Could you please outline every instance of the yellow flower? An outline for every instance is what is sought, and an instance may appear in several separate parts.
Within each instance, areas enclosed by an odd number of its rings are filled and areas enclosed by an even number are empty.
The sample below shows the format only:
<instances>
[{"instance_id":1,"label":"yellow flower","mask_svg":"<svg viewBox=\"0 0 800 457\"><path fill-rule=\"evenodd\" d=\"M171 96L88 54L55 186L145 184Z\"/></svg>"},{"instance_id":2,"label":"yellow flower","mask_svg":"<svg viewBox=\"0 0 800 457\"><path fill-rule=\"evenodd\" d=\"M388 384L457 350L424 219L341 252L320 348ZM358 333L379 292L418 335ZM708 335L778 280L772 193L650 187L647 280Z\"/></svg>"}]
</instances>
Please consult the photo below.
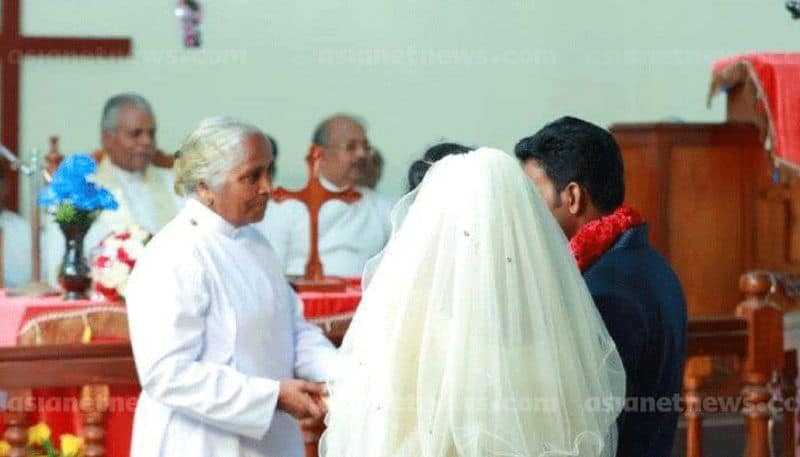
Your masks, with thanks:
<instances>
[{"instance_id":1,"label":"yellow flower","mask_svg":"<svg viewBox=\"0 0 800 457\"><path fill-rule=\"evenodd\" d=\"M83 449L84 443L83 438L70 434L62 434L60 437L60 442L61 452L64 457L73 457L78 456Z\"/></svg>"},{"instance_id":2,"label":"yellow flower","mask_svg":"<svg viewBox=\"0 0 800 457\"><path fill-rule=\"evenodd\" d=\"M29 428L28 431L28 445L41 445L45 441L49 440L51 436L51 432L47 424L41 422L36 425Z\"/></svg>"},{"instance_id":3,"label":"yellow flower","mask_svg":"<svg viewBox=\"0 0 800 457\"><path fill-rule=\"evenodd\" d=\"M11 446L7 441L1 440L0 441L0 457L5 457L9 454L11 447Z\"/></svg>"}]
</instances>

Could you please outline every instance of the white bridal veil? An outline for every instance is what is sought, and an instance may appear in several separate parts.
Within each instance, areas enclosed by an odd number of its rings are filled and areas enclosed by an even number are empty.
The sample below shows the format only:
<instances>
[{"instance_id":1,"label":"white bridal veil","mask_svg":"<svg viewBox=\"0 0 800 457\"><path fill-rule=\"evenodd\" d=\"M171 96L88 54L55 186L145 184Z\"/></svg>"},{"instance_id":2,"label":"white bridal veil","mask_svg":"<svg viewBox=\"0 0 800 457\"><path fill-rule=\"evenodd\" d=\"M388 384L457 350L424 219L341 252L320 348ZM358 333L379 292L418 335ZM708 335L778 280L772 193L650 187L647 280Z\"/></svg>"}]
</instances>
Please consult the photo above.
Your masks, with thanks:
<instances>
[{"instance_id":1,"label":"white bridal veil","mask_svg":"<svg viewBox=\"0 0 800 457\"><path fill-rule=\"evenodd\" d=\"M321 442L321 456L330 457L614 456L616 447L616 420L626 384L621 360L568 249L567 240L515 159L500 151L483 148L468 154L450 156L433 165L416 193L405 196L392 213L396 229L381 257L368 267L364 297L340 349L347 363L344 376L331 387L329 426Z\"/></svg>"}]
</instances>

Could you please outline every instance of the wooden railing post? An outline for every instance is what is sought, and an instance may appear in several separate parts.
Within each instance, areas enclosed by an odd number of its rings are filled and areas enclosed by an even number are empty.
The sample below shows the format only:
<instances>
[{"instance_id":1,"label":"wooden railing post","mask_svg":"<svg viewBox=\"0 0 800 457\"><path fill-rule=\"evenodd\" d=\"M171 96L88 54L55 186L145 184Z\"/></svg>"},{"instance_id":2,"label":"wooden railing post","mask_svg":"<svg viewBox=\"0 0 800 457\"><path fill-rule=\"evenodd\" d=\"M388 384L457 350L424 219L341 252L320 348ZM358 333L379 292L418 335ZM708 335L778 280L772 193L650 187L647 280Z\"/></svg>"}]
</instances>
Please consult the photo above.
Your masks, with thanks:
<instances>
[{"instance_id":1,"label":"wooden railing post","mask_svg":"<svg viewBox=\"0 0 800 457\"><path fill-rule=\"evenodd\" d=\"M704 378L697 376L687 374L684 380L685 417L687 426L686 445L686 457L703 457L702 432L702 413L701 409L702 397L700 390L703 384Z\"/></svg>"},{"instance_id":2,"label":"wooden railing post","mask_svg":"<svg viewBox=\"0 0 800 457\"><path fill-rule=\"evenodd\" d=\"M717 356L734 356L740 359L745 359L747 348L747 323L744 319L733 316L726 317L719 316L715 317L694 317L689 320L687 332L687 361L685 369L683 383L684 403L684 415L687 424L686 457L702 457L703 453L702 426L702 405L704 397L702 390L713 371L711 358Z\"/></svg>"},{"instance_id":3,"label":"wooden railing post","mask_svg":"<svg viewBox=\"0 0 800 457\"><path fill-rule=\"evenodd\" d=\"M737 307L736 314L747 321L748 343L742 378L744 385L742 392L744 403L742 412L745 417L746 434L746 457L770 457L769 412L769 403L771 396L769 385L774 373L779 372L783 369L784 356L783 349L783 312L767 297L773 286L766 275L744 274L740 280L740 290L745 294L745 300Z\"/></svg>"},{"instance_id":4,"label":"wooden railing post","mask_svg":"<svg viewBox=\"0 0 800 457\"><path fill-rule=\"evenodd\" d=\"M766 387L767 378L752 373L743 377L745 385L742 390L742 395L744 402L742 413L745 417L746 439L745 457L770 457L769 419L770 415L768 405L771 398L770 390Z\"/></svg>"},{"instance_id":5,"label":"wooden railing post","mask_svg":"<svg viewBox=\"0 0 800 457\"><path fill-rule=\"evenodd\" d=\"M84 436L86 444L85 457L105 457L105 430L104 426L105 418L105 414L108 409L110 398L109 385L87 385L82 388L81 393L80 407L84 421Z\"/></svg>"},{"instance_id":6,"label":"wooden railing post","mask_svg":"<svg viewBox=\"0 0 800 457\"><path fill-rule=\"evenodd\" d=\"M795 437L796 433L797 390L796 379L798 374L797 359L797 350L785 351L785 363L781 378L781 391L784 409L783 410L784 429L783 438L783 453L784 457L795 457L796 443Z\"/></svg>"},{"instance_id":7,"label":"wooden railing post","mask_svg":"<svg viewBox=\"0 0 800 457\"><path fill-rule=\"evenodd\" d=\"M7 457L25 457L28 455L26 446L28 442L25 400L29 397L29 391L25 389L16 389L8 392L7 399L7 410L5 414L7 426L3 438L12 446Z\"/></svg>"},{"instance_id":8,"label":"wooden railing post","mask_svg":"<svg viewBox=\"0 0 800 457\"><path fill-rule=\"evenodd\" d=\"M137 385L138 381L131 348L127 342L91 345L58 345L23 347L0 347L0 389L25 389L29 387L62 387L80 385L87 385L82 391L80 406L86 428L84 436L87 446L85 456L90 457L101 457L105 455L104 442L105 438L104 421L110 400L108 384L117 385ZM22 402L9 399L9 426L4 436L12 446L10 457L26 457L27 431L24 417L26 405Z\"/></svg>"}]
</instances>

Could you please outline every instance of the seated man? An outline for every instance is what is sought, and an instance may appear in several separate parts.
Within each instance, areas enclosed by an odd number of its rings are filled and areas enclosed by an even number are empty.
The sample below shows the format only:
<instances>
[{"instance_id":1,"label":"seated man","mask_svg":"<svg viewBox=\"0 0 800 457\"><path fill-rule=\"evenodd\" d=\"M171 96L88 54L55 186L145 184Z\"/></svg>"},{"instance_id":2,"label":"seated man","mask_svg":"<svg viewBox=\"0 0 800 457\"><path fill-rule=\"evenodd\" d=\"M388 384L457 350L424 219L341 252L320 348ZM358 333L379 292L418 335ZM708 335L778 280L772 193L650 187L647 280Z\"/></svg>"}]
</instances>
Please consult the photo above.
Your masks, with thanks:
<instances>
[{"instance_id":1,"label":"seated man","mask_svg":"<svg viewBox=\"0 0 800 457\"><path fill-rule=\"evenodd\" d=\"M156 154L156 127L154 115L149 103L143 97L133 94L120 94L109 99L103 109L101 127L102 153L95 155L98 165L95 181L113 193L119 205L117 211L103 211L88 233L84 243L86 255L90 255L93 248L111 232L136 224L153 233L165 225L178 211L180 202L173 189L172 171L153 166L152 162ZM64 241L56 224L48 224L46 271L49 282L56 284L57 271L64 251Z\"/></svg>"},{"instance_id":2,"label":"seated man","mask_svg":"<svg viewBox=\"0 0 800 457\"><path fill-rule=\"evenodd\" d=\"M362 196L356 203L348 204L339 200L329 201L322 206L319 216L319 251L325 274L330 276L359 277L367 260L379 252L388 240L391 230L389 215L392 204L387 198L368 188L356 185L364 170L363 163L369 153L370 147L362 124L352 116L336 115L322 121L313 134L311 148L321 150L320 174L323 186L332 191L338 191L350 186L355 186ZM280 203L270 202L264 221L257 225L273 246L287 275L303 275L309 252L309 214L306 206L296 199Z\"/></svg>"}]
</instances>

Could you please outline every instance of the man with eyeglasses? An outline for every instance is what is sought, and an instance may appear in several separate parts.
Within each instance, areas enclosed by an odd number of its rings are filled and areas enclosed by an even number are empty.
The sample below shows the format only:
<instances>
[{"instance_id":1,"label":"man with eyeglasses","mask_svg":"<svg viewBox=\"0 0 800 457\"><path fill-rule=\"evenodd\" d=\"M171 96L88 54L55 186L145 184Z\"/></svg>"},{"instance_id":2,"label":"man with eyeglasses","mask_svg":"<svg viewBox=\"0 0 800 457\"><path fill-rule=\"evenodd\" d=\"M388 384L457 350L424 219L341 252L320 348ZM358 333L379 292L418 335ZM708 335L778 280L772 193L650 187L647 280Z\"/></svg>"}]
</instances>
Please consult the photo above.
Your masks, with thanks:
<instances>
[{"instance_id":1,"label":"man with eyeglasses","mask_svg":"<svg viewBox=\"0 0 800 457\"><path fill-rule=\"evenodd\" d=\"M353 116L338 114L321 121L312 135L311 151L319 150L321 154L320 171L322 185L332 191L339 191L350 186L355 187L363 197L351 205L338 200L329 201L321 208L319 216L319 252L326 276L360 277L367 260L379 252L387 242L391 231L389 216L391 209L391 201L373 190L357 185L363 177L366 161L370 157L371 149L362 122ZM277 253L287 275L303 275L309 252L309 216L306 207L296 199L280 203L270 202L264 220L258 225Z\"/></svg>"}]
</instances>

